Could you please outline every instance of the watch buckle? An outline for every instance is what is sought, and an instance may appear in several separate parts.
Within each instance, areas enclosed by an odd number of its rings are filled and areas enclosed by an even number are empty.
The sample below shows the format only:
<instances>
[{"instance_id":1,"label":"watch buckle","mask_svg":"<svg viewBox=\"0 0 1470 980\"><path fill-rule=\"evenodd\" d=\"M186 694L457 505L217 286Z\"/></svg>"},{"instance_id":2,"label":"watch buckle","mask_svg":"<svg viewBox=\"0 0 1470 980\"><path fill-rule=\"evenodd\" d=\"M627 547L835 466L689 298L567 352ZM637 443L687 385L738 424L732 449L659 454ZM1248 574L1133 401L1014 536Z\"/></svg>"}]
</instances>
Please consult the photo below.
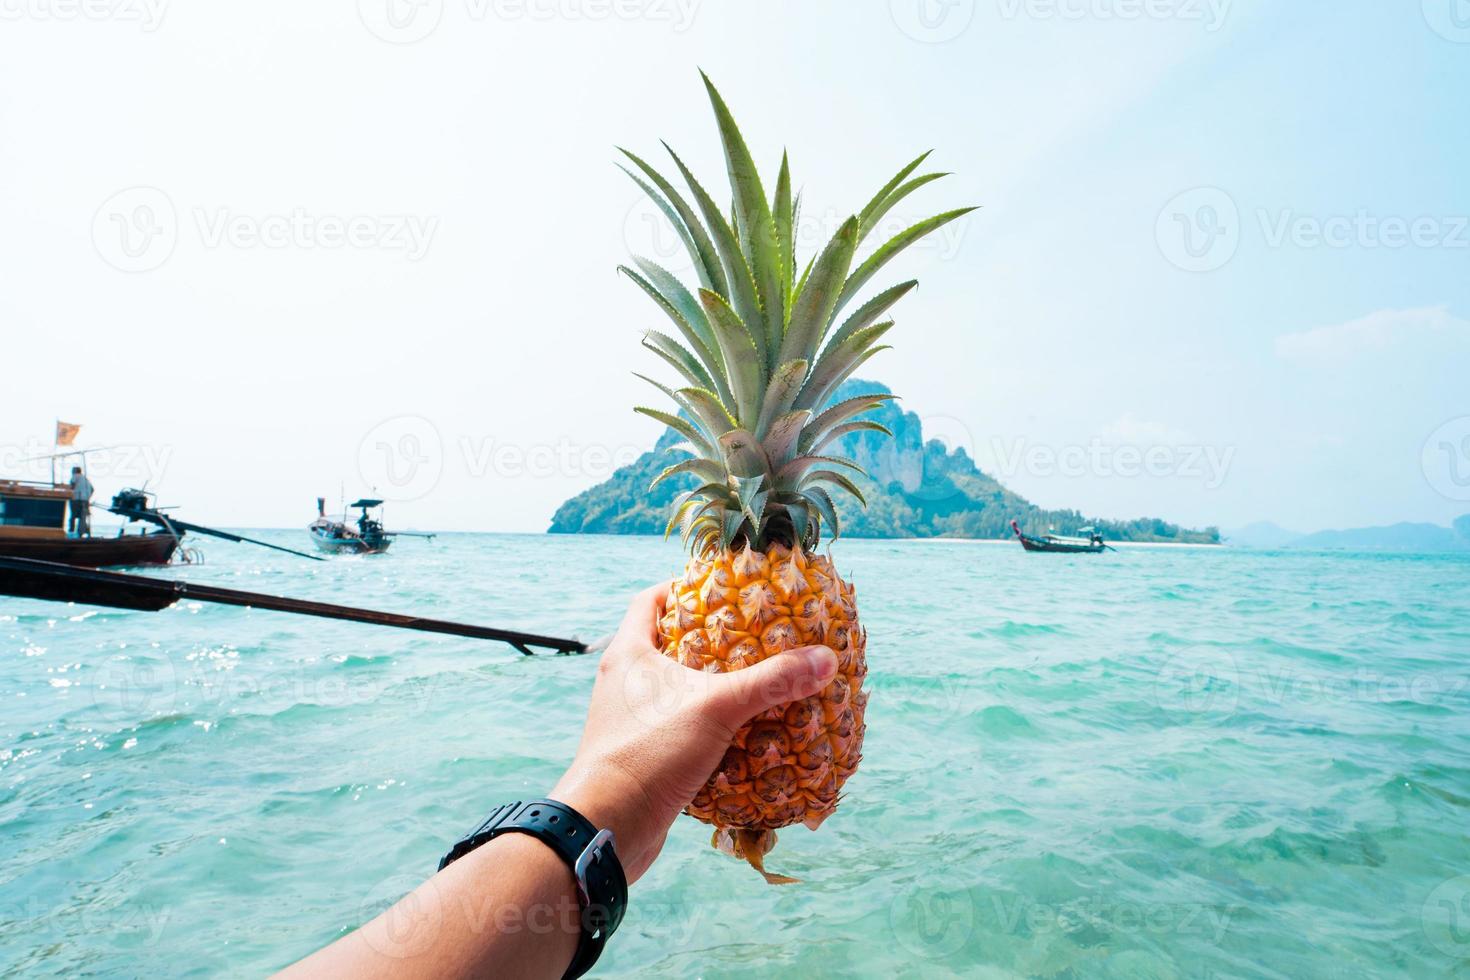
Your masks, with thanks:
<instances>
[{"instance_id":1,"label":"watch buckle","mask_svg":"<svg viewBox=\"0 0 1470 980\"><path fill-rule=\"evenodd\" d=\"M594 861L600 860L603 847L613 844L613 833L608 829L602 829L597 832L575 861L573 870L580 900L584 908L591 904L586 878L587 870Z\"/></svg>"}]
</instances>

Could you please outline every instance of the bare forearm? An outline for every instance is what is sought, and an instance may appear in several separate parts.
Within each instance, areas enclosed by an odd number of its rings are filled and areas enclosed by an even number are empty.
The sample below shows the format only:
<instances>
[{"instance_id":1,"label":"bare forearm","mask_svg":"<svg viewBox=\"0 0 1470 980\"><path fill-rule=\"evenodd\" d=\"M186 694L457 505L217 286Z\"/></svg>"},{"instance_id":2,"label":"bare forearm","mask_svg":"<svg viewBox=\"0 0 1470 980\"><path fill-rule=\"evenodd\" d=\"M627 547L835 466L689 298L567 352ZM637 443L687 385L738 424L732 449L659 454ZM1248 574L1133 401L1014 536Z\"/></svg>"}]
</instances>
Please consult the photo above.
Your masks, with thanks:
<instances>
[{"instance_id":1,"label":"bare forearm","mask_svg":"<svg viewBox=\"0 0 1470 980\"><path fill-rule=\"evenodd\" d=\"M502 834L435 875L371 922L284 971L281 977L481 977L489 975L559 978L573 959L579 936L580 913L572 873L556 854L543 843L525 834Z\"/></svg>"}]
</instances>

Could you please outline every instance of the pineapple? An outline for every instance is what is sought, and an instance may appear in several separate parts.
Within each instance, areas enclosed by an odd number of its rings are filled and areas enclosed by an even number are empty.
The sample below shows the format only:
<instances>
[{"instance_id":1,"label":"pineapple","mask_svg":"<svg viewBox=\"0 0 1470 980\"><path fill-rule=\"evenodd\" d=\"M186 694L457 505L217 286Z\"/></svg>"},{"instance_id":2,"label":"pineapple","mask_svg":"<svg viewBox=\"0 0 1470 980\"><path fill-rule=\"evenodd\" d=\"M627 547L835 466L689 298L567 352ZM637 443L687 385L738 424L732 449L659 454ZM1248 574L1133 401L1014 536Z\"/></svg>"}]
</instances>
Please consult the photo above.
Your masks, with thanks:
<instances>
[{"instance_id":1,"label":"pineapple","mask_svg":"<svg viewBox=\"0 0 1470 980\"><path fill-rule=\"evenodd\" d=\"M739 670L799 646L823 644L837 652L839 672L821 694L765 712L739 731L722 762L685 811L715 828L714 846L749 862L773 884L795 880L766 872L763 862L779 828L802 822L813 830L835 810L843 785L859 765L864 731L866 631L860 625L853 587L842 580L829 557L816 553L824 522L834 540L841 532L831 491L863 497L853 477L862 471L828 448L849 432L889 430L862 415L892 395L870 395L829 404L834 389L883 347L878 343L893 324L882 316L918 283L912 280L876 292L836 327L837 319L888 261L919 238L972 210L965 208L937 215L903 230L855 265L863 239L897 202L942 174L911 175L929 154L910 162L798 272L794 243L800 204L784 153L772 200L768 201L749 151L725 103L706 75L702 76L716 117L734 198L728 218L671 148L669 153L688 188L688 199L642 158L621 149L633 168L623 168L668 218L690 255L699 284L688 287L661 266L640 257L619 269L655 301L676 328L677 337L650 330L642 341L681 379L675 388L646 377L678 410L635 409L677 431L692 456L669 467L653 482L692 473L697 487L677 497L667 533L679 528L692 553L683 575L673 581L660 627L660 652L693 669L714 672Z\"/></svg>"}]
</instances>

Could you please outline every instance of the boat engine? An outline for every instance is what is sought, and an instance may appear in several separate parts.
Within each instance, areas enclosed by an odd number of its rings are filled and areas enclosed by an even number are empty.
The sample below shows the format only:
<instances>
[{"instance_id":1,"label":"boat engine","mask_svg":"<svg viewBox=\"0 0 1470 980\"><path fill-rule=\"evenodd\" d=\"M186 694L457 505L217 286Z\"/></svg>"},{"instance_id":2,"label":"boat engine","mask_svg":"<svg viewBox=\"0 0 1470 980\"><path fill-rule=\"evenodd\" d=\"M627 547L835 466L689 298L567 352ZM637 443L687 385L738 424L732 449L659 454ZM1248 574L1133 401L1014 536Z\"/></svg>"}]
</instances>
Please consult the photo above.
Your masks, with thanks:
<instances>
[{"instance_id":1,"label":"boat engine","mask_svg":"<svg viewBox=\"0 0 1470 980\"><path fill-rule=\"evenodd\" d=\"M124 516L128 516L131 521L140 519L132 515L137 512L147 512L151 511L148 494L144 491L132 488L126 488L114 495L109 509L113 512Z\"/></svg>"}]
</instances>

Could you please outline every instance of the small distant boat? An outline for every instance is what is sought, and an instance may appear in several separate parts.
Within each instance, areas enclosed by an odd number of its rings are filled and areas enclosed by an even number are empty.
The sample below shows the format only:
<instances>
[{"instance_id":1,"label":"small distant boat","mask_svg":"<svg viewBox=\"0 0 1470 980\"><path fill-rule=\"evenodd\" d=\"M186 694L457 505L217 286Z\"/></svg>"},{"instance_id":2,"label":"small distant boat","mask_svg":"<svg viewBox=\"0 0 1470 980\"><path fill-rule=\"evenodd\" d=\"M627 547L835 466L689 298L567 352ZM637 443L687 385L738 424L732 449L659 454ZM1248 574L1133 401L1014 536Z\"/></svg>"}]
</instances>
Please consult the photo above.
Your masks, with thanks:
<instances>
[{"instance_id":1,"label":"small distant boat","mask_svg":"<svg viewBox=\"0 0 1470 980\"><path fill-rule=\"evenodd\" d=\"M380 499L364 498L353 502L349 507L359 509L359 515L354 526L347 523L345 513L342 520L334 520L325 515L325 498L317 498L318 516L307 529L318 550L333 554L380 554L387 551L395 537L402 536L426 537L431 539L435 535L412 532L388 532L381 521L368 513L384 504Z\"/></svg>"},{"instance_id":2,"label":"small distant boat","mask_svg":"<svg viewBox=\"0 0 1470 980\"><path fill-rule=\"evenodd\" d=\"M1113 549L1105 544L1100 534L1091 526L1078 529L1078 536L1066 536L1049 533L1040 537L1035 537L1024 534L1020 529L1017 521L1012 519L1011 527L1025 550L1029 552L1038 552L1084 554L1094 554Z\"/></svg>"}]
</instances>

